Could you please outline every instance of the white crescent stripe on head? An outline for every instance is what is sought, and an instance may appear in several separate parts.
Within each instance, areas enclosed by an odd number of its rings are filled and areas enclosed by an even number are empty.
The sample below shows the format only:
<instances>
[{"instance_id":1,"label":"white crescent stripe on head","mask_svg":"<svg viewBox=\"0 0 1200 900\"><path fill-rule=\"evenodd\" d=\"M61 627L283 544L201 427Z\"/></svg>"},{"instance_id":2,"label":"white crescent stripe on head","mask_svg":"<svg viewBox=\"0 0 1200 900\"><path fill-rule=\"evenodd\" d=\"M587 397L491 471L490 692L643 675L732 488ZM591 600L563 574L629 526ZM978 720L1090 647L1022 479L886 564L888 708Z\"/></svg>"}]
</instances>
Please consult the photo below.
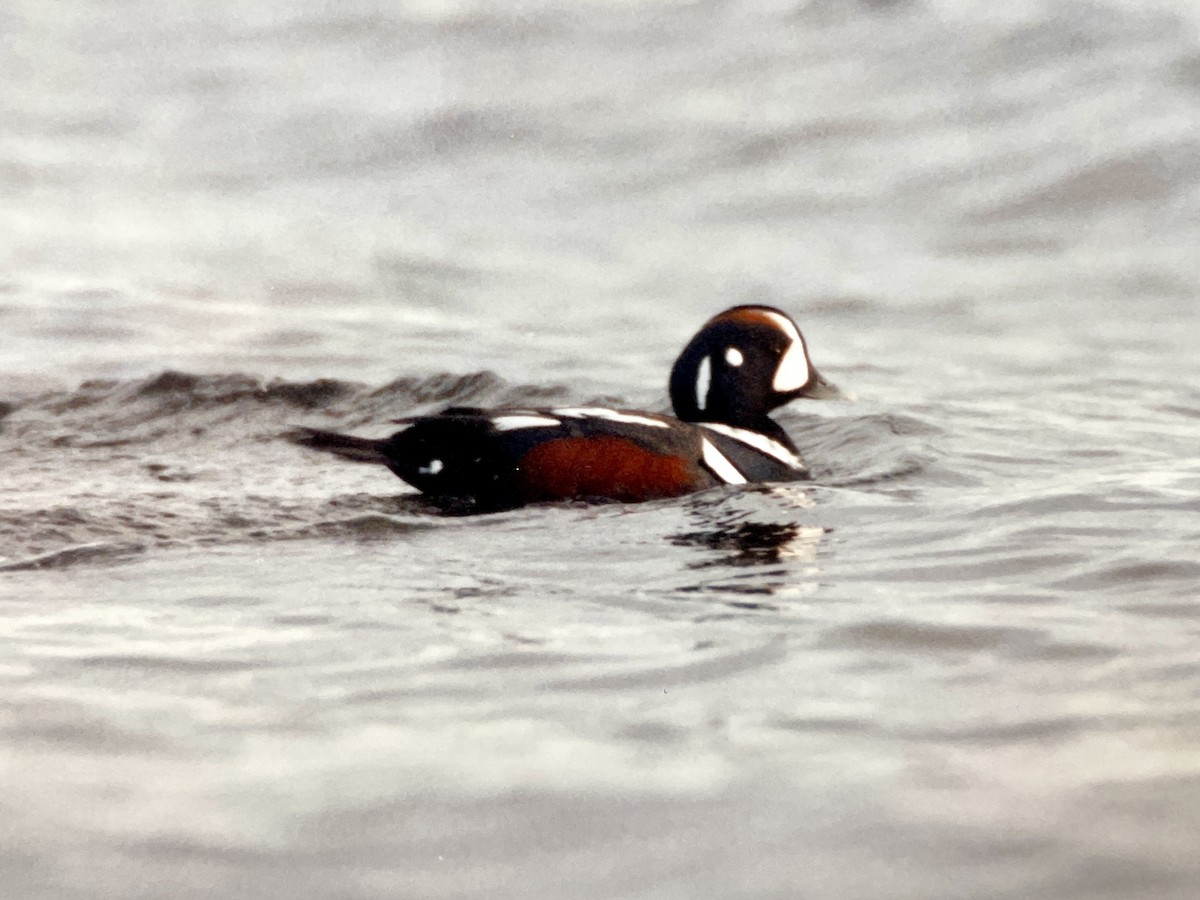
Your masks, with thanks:
<instances>
[{"instance_id":1,"label":"white crescent stripe on head","mask_svg":"<svg viewBox=\"0 0 1200 900\"><path fill-rule=\"evenodd\" d=\"M491 420L493 427L498 431L505 431L518 429L557 426L561 424L558 419L532 414L514 414L498 416Z\"/></svg>"},{"instance_id":2,"label":"white crescent stripe on head","mask_svg":"<svg viewBox=\"0 0 1200 900\"><path fill-rule=\"evenodd\" d=\"M719 478L727 484L744 484L748 481L737 468L710 442L706 438L701 438L703 463Z\"/></svg>"},{"instance_id":3,"label":"white crescent stripe on head","mask_svg":"<svg viewBox=\"0 0 1200 900\"><path fill-rule=\"evenodd\" d=\"M761 314L776 324L777 327L793 340L798 342L800 338L799 332L795 324L787 317L777 312L766 310L762 310Z\"/></svg>"},{"instance_id":4,"label":"white crescent stripe on head","mask_svg":"<svg viewBox=\"0 0 1200 900\"><path fill-rule=\"evenodd\" d=\"M716 432L739 441L777 460L794 469L803 470L807 468L799 457L782 444L760 433L717 423L696 423L702 428Z\"/></svg>"},{"instance_id":5,"label":"white crescent stripe on head","mask_svg":"<svg viewBox=\"0 0 1200 900\"><path fill-rule=\"evenodd\" d=\"M697 408L700 410L705 410L707 395L711 382L711 367L712 369L711 357L705 356L701 361L698 367L697 378L695 387Z\"/></svg>"},{"instance_id":6,"label":"white crescent stripe on head","mask_svg":"<svg viewBox=\"0 0 1200 900\"><path fill-rule=\"evenodd\" d=\"M773 389L779 392L788 392L800 389L806 384L811 376L811 369L803 341L795 324L785 316L775 312L763 311L763 315L773 322L789 339L789 343L776 369L772 384Z\"/></svg>"},{"instance_id":7,"label":"white crescent stripe on head","mask_svg":"<svg viewBox=\"0 0 1200 900\"><path fill-rule=\"evenodd\" d=\"M660 428L667 428L669 424L656 418L604 408L587 407L589 408L571 408L553 409L554 414L572 418L596 418L610 421L642 425Z\"/></svg>"}]
</instances>

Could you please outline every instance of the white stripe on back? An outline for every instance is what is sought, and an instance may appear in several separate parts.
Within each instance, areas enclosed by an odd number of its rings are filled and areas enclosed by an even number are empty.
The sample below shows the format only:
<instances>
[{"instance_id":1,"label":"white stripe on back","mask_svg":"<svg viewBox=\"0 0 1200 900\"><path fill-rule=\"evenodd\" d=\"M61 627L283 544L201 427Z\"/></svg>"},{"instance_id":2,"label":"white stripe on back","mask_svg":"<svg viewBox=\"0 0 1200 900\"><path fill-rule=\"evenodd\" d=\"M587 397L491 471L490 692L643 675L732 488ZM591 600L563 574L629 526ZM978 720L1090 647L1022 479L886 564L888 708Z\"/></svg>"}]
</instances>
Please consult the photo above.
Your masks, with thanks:
<instances>
[{"instance_id":1,"label":"white stripe on back","mask_svg":"<svg viewBox=\"0 0 1200 900\"><path fill-rule=\"evenodd\" d=\"M516 414L497 416L490 420L496 431L506 431L520 429L558 426L562 423L558 419L532 414Z\"/></svg>"},{"instance_id":2,"label":"white stripe on back","mask_svg":"<svg viewBox=\"0 0 1200 900\"><path fill-rule=\"evenodd\" d=\"M667 423L658 419L636 414L622 412L605 408L591 407L584 408L567 408L555 409L551 411L556 415L573 418L595 418L631 424L638 424L660 428L665 428L669 427Z\"/></svg>"}]
</instances>

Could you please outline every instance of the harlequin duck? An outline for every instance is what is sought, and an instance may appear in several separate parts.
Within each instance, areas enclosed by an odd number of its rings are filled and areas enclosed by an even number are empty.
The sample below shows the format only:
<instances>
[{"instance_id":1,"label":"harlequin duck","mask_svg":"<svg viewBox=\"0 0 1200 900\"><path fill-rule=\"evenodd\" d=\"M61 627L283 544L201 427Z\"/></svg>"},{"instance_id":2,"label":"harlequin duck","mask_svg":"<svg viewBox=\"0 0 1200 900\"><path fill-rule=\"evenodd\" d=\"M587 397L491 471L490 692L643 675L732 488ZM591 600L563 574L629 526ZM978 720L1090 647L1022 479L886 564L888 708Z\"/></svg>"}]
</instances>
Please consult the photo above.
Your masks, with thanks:
<instances>
[{"instance_id":1,"label":"harlequin duck","mask_svg":"<svg viewBox=\"0 0 1200 900\"><path fill-rule=\"evenodd\" d=\"M403 427L386 439L376 440L313 429L300 429L291 436L299 444L357 461L383 464L440 508L458 513L497 511L536 502L567 500L631 502L678 496L720 485L799 480L809 473L791 439L767 413L793 399L842 396L812 367L802 335L793 320L775 307L738 305L711 318L683 349L670 374L669 391L676 418L645 412L586 407L480 409L454 406L437 414L394 420Z\"/></svg>"}]
</instances>

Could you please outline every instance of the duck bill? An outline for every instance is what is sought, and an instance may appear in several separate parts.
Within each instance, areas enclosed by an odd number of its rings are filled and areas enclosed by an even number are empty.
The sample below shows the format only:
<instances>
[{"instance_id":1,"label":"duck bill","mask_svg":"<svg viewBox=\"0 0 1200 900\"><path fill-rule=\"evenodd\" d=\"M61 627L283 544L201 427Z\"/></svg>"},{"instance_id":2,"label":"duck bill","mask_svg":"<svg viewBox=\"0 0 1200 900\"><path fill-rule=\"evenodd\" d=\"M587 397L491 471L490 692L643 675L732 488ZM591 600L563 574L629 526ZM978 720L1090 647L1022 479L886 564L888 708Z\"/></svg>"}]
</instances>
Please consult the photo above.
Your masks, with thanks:
<instances>
[{"instance_id":1,"label":"duck bill","mask_svg":"<svg viewBox=\"0 0 1200 900\"><path fill-rule=\"evenodd\" d=\"M808 386L802 391L800 396L811 399L828 400L847 400L851 399L849 395L827 380L818 373L814 382Z\"/></svg>"}]
</instances>

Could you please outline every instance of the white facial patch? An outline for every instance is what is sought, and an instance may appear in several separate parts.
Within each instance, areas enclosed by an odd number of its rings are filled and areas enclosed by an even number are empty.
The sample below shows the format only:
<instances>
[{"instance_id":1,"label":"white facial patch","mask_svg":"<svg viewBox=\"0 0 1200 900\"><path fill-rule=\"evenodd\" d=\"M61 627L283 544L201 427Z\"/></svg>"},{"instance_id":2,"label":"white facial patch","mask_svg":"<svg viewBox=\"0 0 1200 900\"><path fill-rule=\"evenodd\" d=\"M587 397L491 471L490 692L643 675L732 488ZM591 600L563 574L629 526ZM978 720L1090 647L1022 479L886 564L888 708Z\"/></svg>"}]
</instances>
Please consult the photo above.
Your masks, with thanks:
<instances>
[{"instance_id":1,"label":"white facial patch","mask_svg":"<svg viewBox=\"0 0 1200 900\"><path fill-rule=\"evenodd\" d=\"M432 459L426 466L417 468L418 474L437 476L444 468L444 462L440 459Z\"/></svg>"},{"instance_id":2,"label":"white facial patch","mask_svg":"<svg viewBox=\"0 0 1200 900\"><path fill-rule=\"evenodd\" d=\"M707 396L711 382L711 370L712 366L710 356L705 356L701 361L698 367L696 386L696 403L699 410L705 410Z\"/></svg>"},{"instance_id":3,"label":"white facial patch","mask_svg":"<svg viewBox=\"0 0 1200 900\"><path fill-rule=\"evenodd\" d=\"M572 418L595 418L631 424L638 424L652 427L667 428L667 423L651 417L604 408L589 407L587 408L566 408L553 410L554 414Z\"/></svg>"},{"instance_id":4,"label":"white facial patch","mask_svg":"<svg viewBox=\"0 0 1200 900\"><path fill-rule=\"evenodd\" d=\"M505 431L528 428L551 427L561 425L560 421L556 419L530 413L532 414L517 414L497 416L491 420L493 427L498 431Z\"/></svg>"},{"instance_id":5,"label":"white facial patch","mask_svg":"<svg viewBox=\"0 0 1200 900\"><path fill-rule=\"evenodd\" d=\"M804 343L794 323L779 313L764 311L762 314L775 324L789 339L789 343L776 369L772 384L773 389L779 392L788 392L800 389L806 384L811 376L811 370Z\"/></svg>"},{"instance_id":6,"label":"white facial patch","mask_svg":"<svg viewBox=\"0 0 1200 900\"><path fill-rule=\"evenodd\" d=\"M777 460L794 469L803 470L807 468L799 457L782 444L760 433L717 423L701 423L699 427L725 435L751 447Z\"/></svg>"},{"instance_id":7,"label":"white facial patch","mask_svg":"<svg viewBox=\"0 0 1200 900\"><path fill-rule=\"evenodd\" d=\"M810 377L810 366L804 346L800 341L792 344L787 348L776 369L772 383L773 390L784 393L800 389L807 383Z\"/></svg>"},{"instance_id":8,"label":"white facial patch","mask_svg":"<svg viewBox=\"0 0 1200 900\"><path fill-rule=\"evenodd\" d=\"M737 468L707 439L702 438L702 458L705 465L719 478L727 484L744 484L748 481Z\"/></svg>"},{"instance_id":9,"label":"white facial patch","mask_svg":"<svg viewBox=\"0 0 1200 900\"><path fill-rule=\"evenodd\" d=\"M726 363L732 367L740 367L744 361L744 356L738 348L730 346L726 350L724 356Z\"/></svg>"}]
</instances>

